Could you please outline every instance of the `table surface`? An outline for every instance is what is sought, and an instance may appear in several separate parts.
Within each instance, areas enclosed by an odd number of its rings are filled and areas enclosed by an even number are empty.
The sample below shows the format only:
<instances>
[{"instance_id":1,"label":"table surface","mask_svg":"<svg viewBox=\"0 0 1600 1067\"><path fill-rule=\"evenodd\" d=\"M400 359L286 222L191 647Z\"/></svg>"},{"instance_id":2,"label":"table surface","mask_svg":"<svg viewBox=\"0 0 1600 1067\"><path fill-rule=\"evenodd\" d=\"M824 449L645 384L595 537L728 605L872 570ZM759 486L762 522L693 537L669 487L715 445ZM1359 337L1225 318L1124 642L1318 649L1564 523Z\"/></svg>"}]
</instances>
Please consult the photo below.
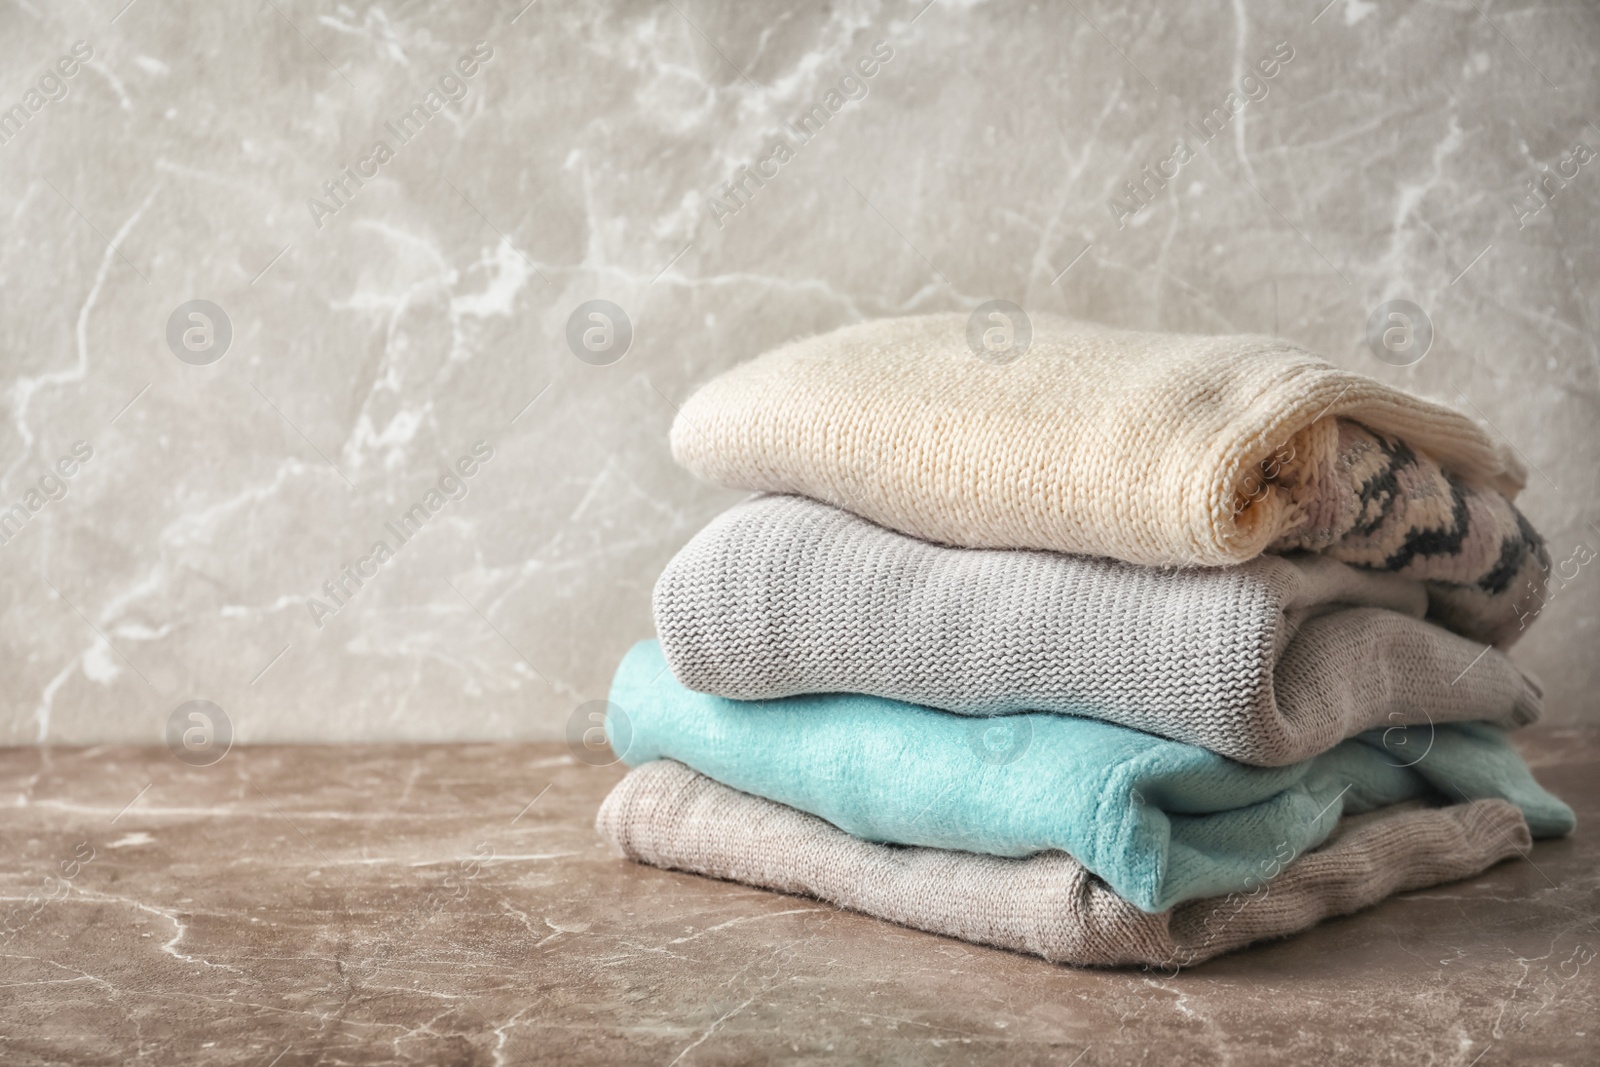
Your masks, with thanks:
<instances>
[{"instance_id":1,"label":"table surface","mask_svg":"<svg viewBox=\"0 0 1600 1067\"><path fill-rule=\"evenodd\" d=\"M559 744L239 748L208 768L186 767L164 748L0 749L0 796L5 797L0 1062L292 1065L318 1063L598 1063L743 1064L757 1062L1160 1064L1593 1064L1600 1061L1596 816L1600 811L1600 730L1539 728L1519 736L1538 777L1579 810L1579 831L1465 882L1406 895L1292 939L1255 947L1178 974L1077 970L917 932L798 898L631 864L613 856L592 830L593 813L622 768L585 766Z\"/></svg>"}]
</instances>

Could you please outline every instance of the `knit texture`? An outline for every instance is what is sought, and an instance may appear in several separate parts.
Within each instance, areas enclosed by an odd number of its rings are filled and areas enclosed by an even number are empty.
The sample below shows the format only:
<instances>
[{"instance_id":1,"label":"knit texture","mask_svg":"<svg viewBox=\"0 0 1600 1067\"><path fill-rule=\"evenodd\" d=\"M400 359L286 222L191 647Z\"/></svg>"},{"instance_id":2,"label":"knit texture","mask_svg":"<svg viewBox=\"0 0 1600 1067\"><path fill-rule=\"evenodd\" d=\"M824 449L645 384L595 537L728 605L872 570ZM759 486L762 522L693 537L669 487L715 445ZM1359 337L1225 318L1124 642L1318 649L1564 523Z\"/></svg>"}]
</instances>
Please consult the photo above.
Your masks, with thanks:
<instances>
[{"instance_id":1,"label":"knit texture","mask_svg":"<svg viewBox=\"0 0 1600 1067\"><path fill-rule=\"evenodd\" d=\"M1111 885L1118 895L1147 911L1239 890L1280 844L1298 853L1321 843L1341 815L1439 793L1450 799L1505 798L1520 807L1535 837L1566 833L1573 823L1572 811L1538 785L1501 730L1481 723L1395 728L1362 735L1303 763L1281 768L1248 767L1204 749L1095 720L1042 713L976 719L863 695L800 696L768 701L736 701L686 690L670 673L656 641L645 641L626 654L613 681L606 727L613 749L631 765L670 757L734 788L807 811L864 840L1020 857L1052 849L1066 851Z\"/></svg>"},{"instance_id":2,"label":"knit texture","mask_svg":"<svg viewBox=\"0 0 1600 1067\"><path fill-rule=\"evenodd\" d=\"M663 651L676 678L689 688L741 700L836 692L869 694L975 716L1044 710L1097 718L1194 744L1250 764L1277 766L1305 760L1366 729L1412 723L1485 720L1513 727L1535 720L1542 709L1538 692L1505 655L1419 619L1427 600L1420 584L1394 575L1359 570L1318 555L1264 556L1232 568L1156 570L1099 558L1040 552L949 548L898 534L842 510L800 497L768 496L741 503L709 524L670 562L655 588L654 613Z\"/></svg>"},{"instance_id":3,"label":"knit texture","mask_svg":"<svg viewBox=\"0 0 1600 1067\"><path fill-rule=\"evenodd\" d=\"M671 760L648 763L629 773L602 804L595 824L601 835L632 860L818 899L914 928L1083 966L1146 965L1165 969L1190 966L1247 944L1303 931L1327 917L1353 913L1395 894L1469 877L1530 847L1530 834L1518 809L1502 800L1485 800L1436 809L1390 809L1343 820L1325 845L1301 857L1282 852L1260 865L1261 877L1243 893L1182 904L1175 910L1152 914L1131 906L1064 852L1046 852L1020 860L925 848L900 848L857 840L817 817L728 788Z\"/></svg>"},{"instance_id":4,"label":"knit texture","mask_svg":"<svg viewBox=\"0 0 1600 1067\"><path fill-rule=\"evenodd\" d=\"M1509 502L1526 479L1520 464L1463 415L1340 369L1279 338L1138 334L1039 314L1033 318L1033 346L1017 361L1000 366L976 357L966 342L966 316L945 314L872 321L785 345L711 380L685 403L671 431L674 456L696 475L733 488L800 494L846 507L874 521L927 540L968 547L1045 549L1110 557L1142 565L1230 565L1275 548L1308 548L1429 582L1446 620L1462 613L1493 618L1493 641L1508 646L1520 633L1549 561L1543 544Z\"/></svg>"}]
</instances>

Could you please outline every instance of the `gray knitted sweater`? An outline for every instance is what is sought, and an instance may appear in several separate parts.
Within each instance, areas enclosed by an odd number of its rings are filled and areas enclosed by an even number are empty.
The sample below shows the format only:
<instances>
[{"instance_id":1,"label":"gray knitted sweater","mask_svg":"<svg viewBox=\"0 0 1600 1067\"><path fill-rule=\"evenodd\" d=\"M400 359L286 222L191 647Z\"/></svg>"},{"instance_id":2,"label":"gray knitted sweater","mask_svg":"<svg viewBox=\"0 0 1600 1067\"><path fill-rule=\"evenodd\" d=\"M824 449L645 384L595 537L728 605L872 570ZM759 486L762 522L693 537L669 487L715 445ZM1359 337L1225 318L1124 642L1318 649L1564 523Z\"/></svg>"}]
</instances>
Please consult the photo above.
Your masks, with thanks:
<instances>
[{"instance_id":1,"label":"gray knitted sweater","mask_svg":"<svg viewBox=\"0 0 1600 1067\"><path fill-rule=\"evenodd\" d=\"M1422 585L1395 575L1359 570L1321 556L1265 556L1228 568L1157 570L1100 558L1035 551L966 549L934 545L883 528L845 511L801 497L763 495L717 517L670 562L654 590L655 621L665 656L676 677L688 688L741 700L832 692L866 693L970 715L1047 711L1097 718L1198 745L1249 764L1276 766L1300 762L1367 728L1479 719L1514 727L1540 714L1540 692L1503 654L1421 620L1428 601Z\"/></svg>"}]
</instances>

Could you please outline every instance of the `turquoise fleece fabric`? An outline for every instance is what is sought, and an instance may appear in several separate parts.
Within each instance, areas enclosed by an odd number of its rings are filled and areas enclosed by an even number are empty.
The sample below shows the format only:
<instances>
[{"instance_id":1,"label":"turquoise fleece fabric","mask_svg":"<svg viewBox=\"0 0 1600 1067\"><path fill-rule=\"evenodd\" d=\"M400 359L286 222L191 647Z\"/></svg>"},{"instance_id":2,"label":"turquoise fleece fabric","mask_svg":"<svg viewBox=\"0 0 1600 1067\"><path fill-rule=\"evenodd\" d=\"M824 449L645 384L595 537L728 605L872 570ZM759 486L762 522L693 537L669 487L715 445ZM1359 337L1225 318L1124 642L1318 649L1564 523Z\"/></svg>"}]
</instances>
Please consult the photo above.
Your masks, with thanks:
<instances>
[{"instance_id":1,"label":"turquoise fleece fabric","mask_svg":"<svg viewBox=\"0 0 1600 1067\"><path fill-rule=\"evenodd\" d=\"M1503 798L1521 808L1535 837L1565 834L1575 825L1571 809L1539 786L1500 728L1474 723L1373 730L1300 764L1276 768L1249 767L1197 747L1099 721L1042 712L976 719L882 698L841 694L741 702L687 690L670 674L657 641L637 643L617 668L606 729L613 748L629 766L671 757L731 787L806 811L866 840L1019 857L1054 848L1067 852L1143 911L1160 912L1180 902L1253 888L1295 856L1323 842L1340 816L1418 797Z\"/></svg>"}]
</instances>

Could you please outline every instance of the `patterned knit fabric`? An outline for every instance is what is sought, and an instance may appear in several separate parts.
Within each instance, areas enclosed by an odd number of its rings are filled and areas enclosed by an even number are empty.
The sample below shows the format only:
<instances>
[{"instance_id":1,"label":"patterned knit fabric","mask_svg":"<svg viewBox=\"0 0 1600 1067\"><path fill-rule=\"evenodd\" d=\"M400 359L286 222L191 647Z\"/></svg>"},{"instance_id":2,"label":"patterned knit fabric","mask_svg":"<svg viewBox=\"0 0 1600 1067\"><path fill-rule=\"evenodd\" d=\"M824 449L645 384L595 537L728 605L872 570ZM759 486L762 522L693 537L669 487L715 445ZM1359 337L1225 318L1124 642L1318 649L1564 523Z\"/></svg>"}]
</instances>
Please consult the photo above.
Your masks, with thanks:
<instances>
[{"instance_id":1,"label":"patterned knit fabric","mask_svg":"<svg viewBox=\"0 0 1600 1067\"><path fill-rule=\"evenodd\" d=\"M1064 852L1048 852L1020 860L925 848L899 848L857 840L814 816L728 788L673 761L657 761L634 769L609 795L597 815L597 830L629 859L818 899L922 930L1083 966L1147 965L1165 969L1189 966L1252 942L1305 930L1326 917L1348 914L1400 893L1471 876L1530 847L1530 834L1517 808L1497 799L1426 810L1391 809L1344 820L1327 844L1298 858L1284 848L1265 854L1260 877L1243 893L1187 903L1171 911L1149 914L1129 905Z\"/></svg>"},{"instance_id":2,"label":"patterned knit fabric","mask_svg":"<svg viewBox=\"0 0 1600 1067\"><path fill-rule=\"evenodd\" d=\"M1314 848L1341 817L1416 798L1505 799L1520 807L1535 837L1568 833L1574 824L1571 809L1540 787L1500 729L1475 722L1371 731L1292 767L1250 767L1203 749L1097 720L1045 713L971 718L865 695L839 694L741 702L686 690L669 672L657 642L636 644L620 664L612 685L606 727L612 747L630 766L668 757L732 787L809 812L862 839L1018 857L1055 849L1069 853L1131 903L1148 912L1241 889L1280 842L1296 852Z\"/></svg>"},{"instance_id":3,"label":"patterned knit fabric","mask_svg":"<svg viewBox=\"0 0 1600 1067\"><path fill-rule=\"evenodd\" d=\"M737 505L700 532L668 565L655 590L654 613L663 652L677 679L689 688L740 700L835 692L864 693L971 715L1050 711L1101 719L1198 745L1249 764L1280 766L1307 759L1364 730L1410 723L1487 720L1512 728L1538 717L1540 696L1507 657L1419 619L1427 600L1420 584L1389 574L1358 570L1319 555L1263 556L1237 567L1162 571L1098 558L1056 553L949 548L901 535L836 508L800 497L769 495Z\"/></svg>"},{"instance_id":4,"label":"patterned knit fabric","mask_svg":"<svg viewBox=\"0 0 1600 1067\"><path fill-rule=\"evenodd\" d=\"M1324 469L1305 478L1312 490L1304 497L1301 522L1273 544L1272 551L1314 550L1353 565L1423 579L1441 575L1441 559L1468 565L1449 580L1428 581L1431 618L1450 629L1506 647L1514 643L1541 604L1550 559L1544 542L1506 497L1493 491L1477 491L1423 455L1413 452L1400 438L1381 436L1348 419L1332 420L1338 440Z\"/></svg>"},{"instance_id":5,"label":"patterned knit fabric","mask_svg":"<svg viewBox=\"0 0 1600 1067\"><path fill-rule=\"evenodd\" d=\"M1542 585L1545 547L1509 503L1525 480L1521 466L1465 416L1332 366L1281 339L1136 333L1036 315L1031 348L1017 361L999 366L976 357L967 344L965 315L947 314L867 322L784 346L716 377L685 403L671 433L674 455L692 473L732 488L809 495L923 539L967 547L1044 549L1103 556L1150 566L1236 564L1272 548L1312 548L1363 566L1396 571L1430 583L1447 624L1464 614L1503 647L1516 639Z\"/></svg>"}]
</instances>

